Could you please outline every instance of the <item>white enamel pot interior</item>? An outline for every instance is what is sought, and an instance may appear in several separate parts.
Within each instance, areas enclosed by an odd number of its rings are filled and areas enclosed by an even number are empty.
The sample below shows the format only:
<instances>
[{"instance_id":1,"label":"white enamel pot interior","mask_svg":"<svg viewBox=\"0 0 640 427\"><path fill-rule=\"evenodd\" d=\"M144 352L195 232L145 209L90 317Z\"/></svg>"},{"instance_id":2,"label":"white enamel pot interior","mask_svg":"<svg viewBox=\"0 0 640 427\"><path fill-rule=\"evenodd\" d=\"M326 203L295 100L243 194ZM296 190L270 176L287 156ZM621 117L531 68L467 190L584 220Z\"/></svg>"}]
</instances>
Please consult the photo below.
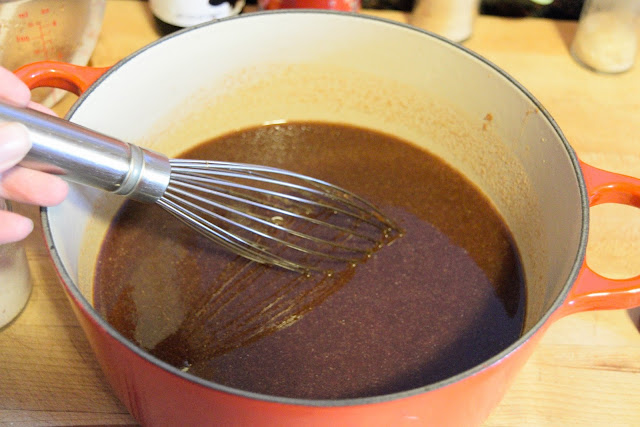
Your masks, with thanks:
<instances>
[{"instance_id":1,"label":"white enamel pot interior","mask_svg":"<svg viewBox=\"0 0 640 427\"><path fill-rule=\"evenodd\" d=\"M529 353L524 349L567 295L584 257L588 206L578 161L552 118L526 90L497 67L467 49L412 27L371 17L322 11L282 11L251 14L196 27L159 40L115 65L79 99L67 117L74 122L175 157L191 146L231 131L276 120L317 120L355 125L394 134L435 153L472 179L492 200L511 229L521 254L527 283L528 301L524 332L520 340L486 363L445 381L395 395L344 401L309 401L257 395L203 381L167 365L132 345L101 319L92 307L92 277L98 249L107 227L121 200L94 190L73 186L65 203L42 211L45 231L55 264L98 358L115 391L141 423L153 424L175 419L187 424L222 422L277 425L302 422L310 424L343 423L386 424L414 420L456 425L479 423L494 406Z\"/></svg>"}]
</instances>

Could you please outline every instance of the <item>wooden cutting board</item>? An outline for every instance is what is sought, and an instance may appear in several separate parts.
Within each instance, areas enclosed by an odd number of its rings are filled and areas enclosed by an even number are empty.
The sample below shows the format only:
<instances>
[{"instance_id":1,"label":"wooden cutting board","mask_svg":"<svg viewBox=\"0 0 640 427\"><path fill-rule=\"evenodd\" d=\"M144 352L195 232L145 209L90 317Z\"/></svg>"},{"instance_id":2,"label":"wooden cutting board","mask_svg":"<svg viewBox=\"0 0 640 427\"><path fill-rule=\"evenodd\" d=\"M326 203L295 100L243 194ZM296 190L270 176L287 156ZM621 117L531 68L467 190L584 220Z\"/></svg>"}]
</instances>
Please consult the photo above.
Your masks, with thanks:
<instances>
[{"instance_id":1,"label":"wooden cutting board","mask_svg":"<svg viewBox=\"0 0 640 427\"><path fill-rule=\"evenodd\" d=\"M582 159L596 166L640 177L640 64L622 75L599 75L582 68L571 59L568 49L576 28L575 23L540 19L508 19L482 16L477 21L472 38L464 43L508 72L532 92L552 114ZM484 426L557 426L640 425L640 309L576 314L559 321L551 327L501 403L486 422ZM131 424L136 423L110 391L67 301L48 256L38 224L37 229L25 242L32 271L34 291L27 307L18 319L0 332L0 424L20 425L64 425ZM588 257L590 264L601 273L615 278L640 274L640 211L628 207L605 205L593 209ZM130 0L108 0L104 25L90 65L108 66L159 37L155 30L147 2ZM406 22L407 14L386 11L364 12ZM62 116L76 98L68 95L55 109ZM19 205L18 210L38 221L37 208Z\"/></svg>"}]
</instances>

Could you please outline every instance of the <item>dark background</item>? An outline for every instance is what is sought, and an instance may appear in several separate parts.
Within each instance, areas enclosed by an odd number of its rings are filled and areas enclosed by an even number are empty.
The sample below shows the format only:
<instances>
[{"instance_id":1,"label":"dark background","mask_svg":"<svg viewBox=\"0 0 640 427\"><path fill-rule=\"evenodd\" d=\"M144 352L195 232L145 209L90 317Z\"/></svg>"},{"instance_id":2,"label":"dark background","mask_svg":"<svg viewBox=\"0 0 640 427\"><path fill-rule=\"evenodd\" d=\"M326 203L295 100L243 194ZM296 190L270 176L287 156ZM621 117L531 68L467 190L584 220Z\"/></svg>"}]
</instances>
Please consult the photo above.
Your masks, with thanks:
<instances>
[{"instance_id":1,"label":"dark background","mask_svg":"<svg viewBox=\"0 0 640 427\"><path fill-rule=\"evenodd\" d=\"M501 16L522 17L531 16L558 19L578 20L579 16L584 0L554 0L550 5L540 5L530 0L481 0L480 12L483 14ZM362 0L362 8L379 9L391 9L407 11L411 11L416 0Z\"/></svg>"}]
</instances>

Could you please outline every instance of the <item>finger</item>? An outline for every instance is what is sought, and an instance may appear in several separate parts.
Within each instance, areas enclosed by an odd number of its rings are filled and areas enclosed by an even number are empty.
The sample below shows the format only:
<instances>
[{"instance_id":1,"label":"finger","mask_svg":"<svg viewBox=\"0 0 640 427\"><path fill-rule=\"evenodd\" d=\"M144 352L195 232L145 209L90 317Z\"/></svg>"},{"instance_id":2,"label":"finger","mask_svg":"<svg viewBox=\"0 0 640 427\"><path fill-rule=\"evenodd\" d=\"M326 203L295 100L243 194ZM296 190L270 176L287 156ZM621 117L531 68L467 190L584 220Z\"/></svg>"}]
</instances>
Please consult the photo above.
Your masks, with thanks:
<instances>
[{"instance_id":1,"label":"finger","mask_svg":"<svg viewBox=\"0 0 640 427\"><path fill-rule=\"evenodd\" d=\"M0 97L13 105L21 107L26 107L56 116L58 115L52 110L42 105L31 100L31 92L27 85L12 72L0 66Z\"/></svg>"},{"instance_id":2,"label":"finger","mask_svg":"<svg viewBox=\"0 0 640 427\"><path fill-rule=\"evenodd\" d=\"M68 190L68 184L59 177L42 172L17 166L5 172L0 176L0 197L7 199L14 200L18 202L34 204L42 206L53 206L63 201L67 194Z\"/></svg>"},{"instance_id":3,"label":"finger","mask_svg":"<svg viewBox=\"0 0 640 427\"><path fill-rule=\"evenodd\" d=\"M30 101L27 106L27 107L50 115L57 116L57 115L54 111L43 105L35 102L34 101Z\"/></svg>"},{"instance_id":4,"label":"finger","mask_svg":"<svg viewBox=\"0 0 640 427\"><path fill-rule=\"evenodd\" d=\"M18 106L25 107L29 104L31 96L29 88L17 76L7 69L0 67L0 97Z\"/></svg>"},{"instance_id":5,"label":"finger","mask_svg":"<svg viewBox=\"0 0 640 427\"><path fill-rule=\"evenodd\" d=\"M0 173L4 172L19 163L31 148L31 144L28 132L24 125L17 123L9 122L0 124Z\"/></svg>"},{"instance_id":6,"label":"finger","mask_svg":"<svg viewBox=\"0 0 640 427\"><path fill-rule=\"evenodd\" d=\"M13 212L4 211L0 211L0 244L10 243L21 240L28 236L33 229L34 225L30 219L22 216Z\"/></svg>"}]
</instances>

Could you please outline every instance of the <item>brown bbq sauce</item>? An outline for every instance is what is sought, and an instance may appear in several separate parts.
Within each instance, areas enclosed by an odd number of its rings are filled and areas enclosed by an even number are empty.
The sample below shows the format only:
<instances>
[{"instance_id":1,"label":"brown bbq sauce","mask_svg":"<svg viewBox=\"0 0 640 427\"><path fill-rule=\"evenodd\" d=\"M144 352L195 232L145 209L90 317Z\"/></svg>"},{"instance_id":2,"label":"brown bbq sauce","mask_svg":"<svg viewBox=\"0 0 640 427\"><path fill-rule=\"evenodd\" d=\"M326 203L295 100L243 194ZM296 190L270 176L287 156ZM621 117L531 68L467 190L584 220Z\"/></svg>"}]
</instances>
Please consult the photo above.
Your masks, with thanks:
<instances>
[{"instance_id":1,"label":"brown bbq sauce","mask_svg":"<svg viewBox=\"0 0 640 427\"><path fill-rule=\"evenodd\" d=\"M306 122L265 126L239 131L203 144L185 153L184 157L274 165L329 181L373 201L402 227L405 234L364 263L331 276L316 274L309 276L255 264L228 253L192 231L157 206L126 202L114 220L101 249L95 275L95 306L105 319L127 338L164 361L200 377L234 388L272 395L314 399L358 398L393 393L428 385L464 371L499 353L520 336L524 319L525 291L518 254L506 225L485 196L463 176L436 157L395 137L351 126Z\"/></svg>"}]
</instances>

